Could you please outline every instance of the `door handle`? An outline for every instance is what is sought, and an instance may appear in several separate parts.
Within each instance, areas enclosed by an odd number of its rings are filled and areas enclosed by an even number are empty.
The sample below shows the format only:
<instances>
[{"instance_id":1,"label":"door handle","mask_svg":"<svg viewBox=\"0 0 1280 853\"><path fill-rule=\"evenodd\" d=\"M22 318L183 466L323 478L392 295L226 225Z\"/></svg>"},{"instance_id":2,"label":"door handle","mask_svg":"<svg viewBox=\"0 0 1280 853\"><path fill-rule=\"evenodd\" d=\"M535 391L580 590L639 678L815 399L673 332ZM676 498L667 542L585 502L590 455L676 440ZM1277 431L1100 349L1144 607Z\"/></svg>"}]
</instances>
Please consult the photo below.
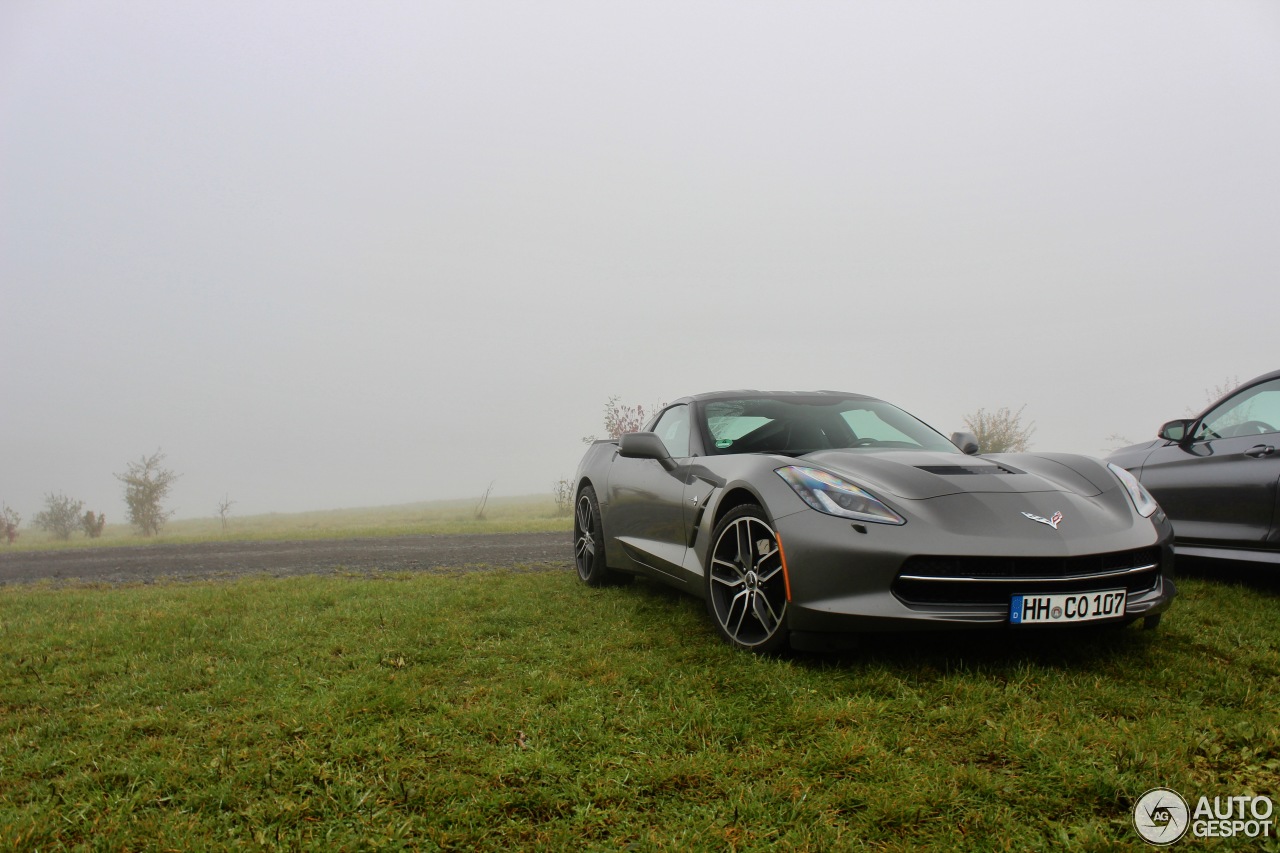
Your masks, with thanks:
<instances>
[{"instance_id":1,"label":"door handle","mask_svg":"<svg viewBox=\"0 0 1280 853\"><path fill-rule=\"evenodd\" d=\"M1261 444L1252 447L1244 451L1244 455L1255 458L1260 458L1270 456L1275 452L1274 446Z\"/></svg>"}]
</instances>

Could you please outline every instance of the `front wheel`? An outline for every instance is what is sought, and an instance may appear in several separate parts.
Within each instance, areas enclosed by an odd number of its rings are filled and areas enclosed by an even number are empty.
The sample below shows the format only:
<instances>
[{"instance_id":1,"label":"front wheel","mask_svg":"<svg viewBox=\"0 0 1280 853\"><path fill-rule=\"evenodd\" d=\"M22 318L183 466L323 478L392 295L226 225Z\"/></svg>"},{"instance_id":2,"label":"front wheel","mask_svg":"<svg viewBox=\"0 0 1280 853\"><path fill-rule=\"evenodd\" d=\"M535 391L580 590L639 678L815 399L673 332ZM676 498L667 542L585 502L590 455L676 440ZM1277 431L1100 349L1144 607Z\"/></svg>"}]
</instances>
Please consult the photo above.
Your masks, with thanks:
<instances>
[{"instance_id":1,"label":"front wheel","mask_svg":"<svg viewBox=\"0 0 1280 853\"><path fill-rule=\"evenodd\" d=\"M708 608L723 638L737 648L758 653L772 652L786 646L788 633L786 626L787 592L781 552L776 534L759 505L743 505L730 511L716 526L705 575Z\"/></svg>"},{"instance_id":2,"label":"front wheel","mask_svg":"<svg viewBox=\"0 0 1280 853\"><path fill-rule=\"evenodd\" d=\"M604 534L599 504L594 488L588 485L583 488L579 495L575 510L573 535L575 564L579 578L589 586L597 587L620 583L630 578L612 571L606 566Z\"/></svg>"}]
</instances>

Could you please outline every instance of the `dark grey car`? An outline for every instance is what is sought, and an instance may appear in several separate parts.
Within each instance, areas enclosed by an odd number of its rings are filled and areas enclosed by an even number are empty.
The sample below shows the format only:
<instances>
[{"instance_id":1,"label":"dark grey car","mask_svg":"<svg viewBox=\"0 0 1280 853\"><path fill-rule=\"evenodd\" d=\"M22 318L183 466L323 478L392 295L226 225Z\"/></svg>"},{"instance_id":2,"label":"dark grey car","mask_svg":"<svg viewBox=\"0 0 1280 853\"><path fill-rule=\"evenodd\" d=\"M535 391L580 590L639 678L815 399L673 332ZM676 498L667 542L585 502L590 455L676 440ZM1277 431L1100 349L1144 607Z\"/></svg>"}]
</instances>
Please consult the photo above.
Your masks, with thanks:
<instances>
[{"instance_id":1,"label":"dark grey car","mask_svg":"<svg viewBox=\"0 0 1280 853\"><path fill-rule=\"evenodd\" d=\"M968 455L927 425L887 402L855 394L735 391L692 396L668 405L640 432L592 444L577 472L574 542L577 571L584 582L596 586L645 574L704 598L722 636L741 648L765 652L785 646L827 648L852 631L989 628L1025 631L1043 625L1126 623L1142 617L1153 627L1173 600L1171 528L1157 505L1129 472L1088 457L1058 454ZM971 435L957 438L976 452Z\"/></svg>"},{"instance_id":2,"label":"dark grey car","mask_svg":"<svg viewBox=\"0 0 1280 853\"><path fill-rule=\"evenodd\" d=\"M1171 420L1160 428L1157 439L1112 453L1108 460L1133 472L1169 515L1175 529L1175 549L1179 555L1280 565L1280 370L1252 379L1216 402L1195 418Z\"/></svg>"}]
</instances>

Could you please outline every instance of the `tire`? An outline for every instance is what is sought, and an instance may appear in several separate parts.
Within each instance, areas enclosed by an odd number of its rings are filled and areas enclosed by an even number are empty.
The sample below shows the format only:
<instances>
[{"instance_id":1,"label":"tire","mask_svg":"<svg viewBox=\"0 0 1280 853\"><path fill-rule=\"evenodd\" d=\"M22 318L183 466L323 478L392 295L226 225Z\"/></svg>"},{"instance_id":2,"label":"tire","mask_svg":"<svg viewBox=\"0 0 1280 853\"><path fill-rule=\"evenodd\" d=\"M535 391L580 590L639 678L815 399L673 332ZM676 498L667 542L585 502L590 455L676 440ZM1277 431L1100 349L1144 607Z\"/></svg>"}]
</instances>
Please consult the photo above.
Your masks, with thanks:
<instances>
[{"instance_id":1,"label":"tire","mask_svg":"<svg viewBox=\"0 0 1280 853\"><path fill-rule=\"evenodd\" d=\"M739 649L762 654L777 651L785 647L788 641L786 580L777 536L760 506L749 504L734 508L716 525L707 559L705 575L707 607L722 638Z\"/></svg>"},{"instance_id":2,"label":"tire","mask_svg":"<svg viewBox=\"0 0 1280 853\"><path fill-rule=\"evenodd\" d=\"M629 576L621 575L609 569L606 564L605 541L599 504L594 488L589 485L581 489L575 506L573 540L575 565L580 580L589 586L596 587L619 584L629 580Z\"/></svg>"}]
</instances>

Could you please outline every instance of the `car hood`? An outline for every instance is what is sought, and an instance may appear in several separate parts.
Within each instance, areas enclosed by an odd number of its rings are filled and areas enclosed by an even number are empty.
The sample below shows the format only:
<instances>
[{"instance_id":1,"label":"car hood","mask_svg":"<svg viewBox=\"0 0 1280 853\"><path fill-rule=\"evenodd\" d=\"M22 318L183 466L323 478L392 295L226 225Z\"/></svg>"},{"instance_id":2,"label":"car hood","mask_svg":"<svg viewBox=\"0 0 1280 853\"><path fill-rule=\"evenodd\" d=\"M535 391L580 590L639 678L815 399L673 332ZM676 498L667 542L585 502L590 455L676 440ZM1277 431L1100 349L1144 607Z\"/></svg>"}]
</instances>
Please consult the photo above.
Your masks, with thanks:
<instances>
[{"instance_id":1,"label":"car hood","mask_svg":"<svg viewBox=\"0 0 1280 853\"><path fill-rule=\"evenodd\" d=\"M964 493L1015 493L1064 492L1091 498L1114 486L1117 482L1100 461L1088 457L1063 454L994 454L976 457L942 452L912 451L875 451L847 449L819 451L805 455L803 461L872 488L904 499L919 500Z\"/></svg>"}]
</instances>

